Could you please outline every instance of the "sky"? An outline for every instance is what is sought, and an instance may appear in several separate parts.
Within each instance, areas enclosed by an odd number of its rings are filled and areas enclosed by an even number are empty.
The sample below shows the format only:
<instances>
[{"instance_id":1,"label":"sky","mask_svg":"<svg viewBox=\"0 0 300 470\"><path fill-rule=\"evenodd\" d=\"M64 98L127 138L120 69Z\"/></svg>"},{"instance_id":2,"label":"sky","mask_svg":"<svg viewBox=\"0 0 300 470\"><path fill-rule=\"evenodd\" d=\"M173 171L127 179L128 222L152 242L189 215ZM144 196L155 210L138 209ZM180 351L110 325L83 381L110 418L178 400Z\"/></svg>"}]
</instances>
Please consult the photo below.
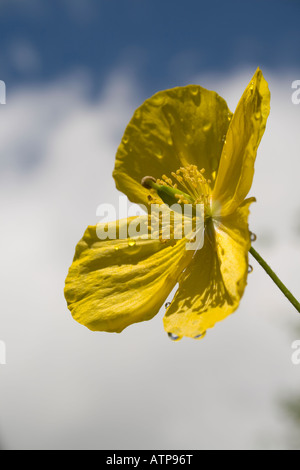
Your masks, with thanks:
<instances>
[{"instance_id":1,"label":"sky","mask_svg":"<svg viewBox=\"0 0 300 470\"><path fill-rule=\"evenodd\" d=\"M239 2L203 1L79 0L0 0L0 79L6 83L6 105L0 105L0 203L2 260L0 273L1 291L0 340L6 345L6 364L0 364L0 449L286 449L300 447L291 438L291 424L281 404L288 398L299 400L300 368L291 362L292 342L300 338L299 320L297 313L255 261L242 302L237 312L209 332L203 341L170 342L163 329L164 306L154 320L130 326L121 334L93 333L72 320L63 295L64 281L77 244L87 225L97 224L96 209L102 202L117 204L119 196L111 176L116 151L126 126L136 107L158 90L195 83L218 92L233 111L257 67L261 68L271 90L271 112L257 158L255 176L251 192L258 200L251 209L250 229L258 235L255 245L296 296L300 297L299 280L300 250L299 128L300 106L292 103L292 82L300 78L299 50L300 30L298 22L300 2L296 0Z\"/></svg>"}]
</instances>

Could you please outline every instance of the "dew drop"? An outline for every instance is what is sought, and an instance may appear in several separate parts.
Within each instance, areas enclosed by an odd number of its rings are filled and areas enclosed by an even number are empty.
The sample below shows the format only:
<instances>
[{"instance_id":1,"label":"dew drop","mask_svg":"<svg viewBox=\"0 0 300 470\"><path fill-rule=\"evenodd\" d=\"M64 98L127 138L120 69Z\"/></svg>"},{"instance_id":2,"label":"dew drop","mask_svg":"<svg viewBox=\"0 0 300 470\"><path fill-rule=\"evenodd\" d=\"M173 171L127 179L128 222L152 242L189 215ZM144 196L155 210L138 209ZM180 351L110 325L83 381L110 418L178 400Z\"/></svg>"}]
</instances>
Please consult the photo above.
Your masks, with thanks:
<instances>
[{"instance_id":1,"label":"dew drop","mask_svg":"<svg viewBox=\"0 0 300 470\"><path fill-rule=\"evenodd\" d=\"M200 94L200 89L196 87L190 88L191 96L196 106L199 106L200 104L201 99Z\"/></svg>"},{"instance_id":2,"label":"dew drop","mask_svg":"<svg viewBox=\"0 0 300 470\"><path fill-rule=\"evenodd\" d=\"M119 246L115 246L114 248L116 252L117 251L119 250Z\"/></svg>"},{"instance_id":3,"label":"dew drop","mask_svg":"<svg viewBox=\"0 0 300 470\"><path fill-rule=\"evenodd\" d=\"M161 150L162 149L157 148L159 149L156 149L155 154L158 159L162 159L163 158L163 154Z\"/></svg>"},{"instance_id":4,"label":"dew drop","mask_svg":"<svg viewBox=\"0 0 300 470\"><path fill-rule=\"evenodd\" d=\"M181 339L181 337L176 335L172 333L168 333L168 337L173 341L177 341Z\"/></svg>"},{"instance_id":5,"label":"dew drop","mask_svg":"<svg viewBox=\"0 0 300 470\"><path fill-rule=\"evenodd\" d=\"M171 304L171 302L166 302L165 305L166 310Z\"/></svg>"},{"instance_id":6,"label":"dew drop","mask_svg":"<svg viewBox=\"0 0 300 470\"><path fill-rule=\"evenodd\" d=\"M257 239L256 233L255 235L253 232L250 232L250 238L251 242L255 242Z\"/></svg>"},{"instance_id":7,"label":"dew drop","mask_svg":"<svg viewBox=\"0 0 300 470\"><path fill-rule=\"evenodd\" d=\"M194 339L199 340L204 338L206 335L206 330L204 333L194 336L193 340Z\"/></svg>"},{"instance_id":8,"label":"dew drop","mask_svg":"<svg viewBox=\"0 0 300 470\"><path fill-rule=\"evenodd\" d=\"M169 121L170 126L173 126L175 123L175 119L172 113L169 112L167 115L168 123Z\"/></svg>"},{"instance_id":9,"label":"dew drop","mask_svg":"<svg viewBox=\"0 0 300 470\"><path fill-rule=\"evenodd\" d=\"M165 102L165 97L160 93L157 94L152 97L152 103L158 106L160 106L164 104Z\"/></svg>"},{"instance_id":10,"label":"dew drop","mask_svg":"<svg viewBox=\"0 0 300 470\"><path fill-rule=\"evenodd\" d=\"M124 136L123 139L123 143L126 144L127 144L129 140L127 136Z\"/></svg>"},{"instance_id":11,"label":"dew drop","mask_svg":"<svg viewBox=\"0 0 300 470\"><path fill-rule=\"evenodd\" d=\"M139 108L138 110L136 110L135 114L135 118L138 120L140 120L141 116L141 112Z\"/></svg>"},{"instance_id":12,"label":"dew drop","mask_svg":"<svg viewBox=\"0 0 300 470\"><path fill-rule=\"evenodd\" d=\"M253 271L253 267L250 265L248 265L248 274L252 273Z\"/></svg>"},{"instance_id":13,"label":"dew drop","mask_svg":"<svg viewBox=\"0 0 300 470\"><path fill-rule=\"evenodd\" d=\"M261 118L261 114L259 111L254 114L256 115L254 115L256 120L259 120Z\"/></svg>"},{"instance_id":14,"label":"dew drop","mask_svg":"<svg viewBox=\"0 0 300 470\"><path fill-rule=\"evenodd\" d=\"M136 245L136 241L134 240L129 240L128 245L128 246L132 247Z\"/></svg>"},{"instance_id":15,"label":"dew drop","mask_svg":"<svg viewBox=\"0 0 300 470\"><path fill-rule=\"evenodd\" d=\"M168 145L172 146L173 145L173 141L171 137L170 136L167 140Z\"/></svg>"},{"instance_id":16,"label":"dew drop","mask_svg":"<svg viewBox=\"0 0 300 470\"><path fill-rule=\"evenodd\" d=\"M209 122L205 124L202 129L203 129L204 132L208 132L211 128L212 126L213 125Z\"/></svg>"}]
</instances>

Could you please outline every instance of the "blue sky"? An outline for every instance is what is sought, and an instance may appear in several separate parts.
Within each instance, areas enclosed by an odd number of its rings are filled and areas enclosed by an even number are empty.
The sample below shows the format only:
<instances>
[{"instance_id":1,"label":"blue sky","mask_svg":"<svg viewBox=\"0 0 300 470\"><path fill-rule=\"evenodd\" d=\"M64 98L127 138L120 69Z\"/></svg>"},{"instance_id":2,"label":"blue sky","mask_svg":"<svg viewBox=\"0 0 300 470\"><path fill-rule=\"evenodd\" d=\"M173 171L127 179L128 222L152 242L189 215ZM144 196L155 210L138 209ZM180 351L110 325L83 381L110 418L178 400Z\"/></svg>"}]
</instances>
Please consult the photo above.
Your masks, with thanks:
<instances>
[{"instance_id":1,"label":"blue sky","mask_svg":"<svg viewBox=\"0 0 300 470\"><path fill-rule=\"evenodd\" d=\"M1 78L11 85L15 84L49 80L78 69L85 69L95 81L95 86L100 87L116 63L125 68L134 69L146 91L150 94L158 89L184 84L191 74L210 71L218 73L247 66L278 69L296 67L299 57L300 30L299 25L300 2L296 0L254 0L250 3L237 0L224 1L220 0L203 1L195 0L125 0L42 0L1 0L0 7ZM20 47L27 50L27 60L20 60Z\"/></svg>"}]
</instances>

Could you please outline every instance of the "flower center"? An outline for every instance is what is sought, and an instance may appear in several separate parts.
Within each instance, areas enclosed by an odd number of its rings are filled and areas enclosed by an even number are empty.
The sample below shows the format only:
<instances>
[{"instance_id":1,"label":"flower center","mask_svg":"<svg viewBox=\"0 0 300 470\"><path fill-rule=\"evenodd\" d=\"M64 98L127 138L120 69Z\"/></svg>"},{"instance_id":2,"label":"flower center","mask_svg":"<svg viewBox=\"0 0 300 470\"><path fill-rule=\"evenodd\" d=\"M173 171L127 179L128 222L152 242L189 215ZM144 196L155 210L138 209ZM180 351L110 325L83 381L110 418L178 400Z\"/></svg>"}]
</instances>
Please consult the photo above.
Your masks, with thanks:
<instances>
[{"instance_id":1,"label":"flower center","mask_svg":"<svg viewBox=\"0 0 300 470\"><path fill-rule=\"evenodd\" d=\"M163 175L160 180L150 176L143 177L141 184L151 191L148 196L149 203L151 204L151 216L148 228L153 233L158 233L160 241L170 238L167 235L171 229L171 238L175 239L182 238L183 232L185 237L196 244L190 245L188 249L198 249L203 247L204 233L213 241L213 233L211 201L211 181L204 176L205 169L200 170L194 165L187 165L189 166L179 168L176 172L172 172L170 177ZM159 229L153 230L153 222L158 224ZM173 221L169 220L170 213L172 213Z\"/></svg>"},{"instance_id":2,"label":"flower center","mask_svg":"<svg viewBox=\"0 0 300 470\"><path fill-rule=\"evenodd\" d=\"M199 204L203 205L205 218L211 218L211 180L204 178L205 168L199 170L196 165L189 165L186 167L181 167L175 172L171 173L172 178L164 175L159 180L149 176L143 178L142 185L147 188L152 190L148 197L150 204L159 204L161 199L166 204L170 206L174 204L191 204L195 206Z\"/></svg>"}]
</instances>

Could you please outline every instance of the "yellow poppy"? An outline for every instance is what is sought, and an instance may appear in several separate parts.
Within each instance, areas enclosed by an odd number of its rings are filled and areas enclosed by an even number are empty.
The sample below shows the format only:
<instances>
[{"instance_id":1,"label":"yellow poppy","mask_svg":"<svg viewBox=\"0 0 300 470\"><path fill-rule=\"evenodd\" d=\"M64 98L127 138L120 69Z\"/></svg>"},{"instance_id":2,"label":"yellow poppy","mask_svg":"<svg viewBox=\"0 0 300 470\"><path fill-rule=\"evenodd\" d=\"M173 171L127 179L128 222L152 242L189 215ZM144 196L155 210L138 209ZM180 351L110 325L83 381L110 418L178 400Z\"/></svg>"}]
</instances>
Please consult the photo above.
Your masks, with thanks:
<instances>
[{"instance_id":1,"label":"yellow poppy","mask_svg":"<svg viewBox=\"0 0 300 470\"><path fill-rule=\"evenodd\" d=\"M187 237L165 240L140 236L120 238L119 233L126 233L134 218L106 224L105 229L117 228L117 239L99 239L97 226L88 227L82 239L77 245L75 255L66 280L65 297L73 318L93 331L120 332L130 324L150 319L156 315L174 287L179 284L177 291L165 314L164 328L174 340L186 336L201 339L207 330L236 310L244 291L247 280L250 237L248 226L249 207L254 198L245 199L251 187L257 149L264 132L270 108L270 93L262 72L258 69L243 94L234 114L230 112L225 101L216 93L195 85L180 87L160 92L144 102L135 112L126 129L117 153L113 175L118 189L127 195L130 201L150 207L155 202L167 202L159 189L164 188L180 202L202 203L204 207L204 245L194 250L186 250ZM147 225L148 215L138 220ZM140 184L145 176L147 184Z\"/></svg>"}]
</instances>

